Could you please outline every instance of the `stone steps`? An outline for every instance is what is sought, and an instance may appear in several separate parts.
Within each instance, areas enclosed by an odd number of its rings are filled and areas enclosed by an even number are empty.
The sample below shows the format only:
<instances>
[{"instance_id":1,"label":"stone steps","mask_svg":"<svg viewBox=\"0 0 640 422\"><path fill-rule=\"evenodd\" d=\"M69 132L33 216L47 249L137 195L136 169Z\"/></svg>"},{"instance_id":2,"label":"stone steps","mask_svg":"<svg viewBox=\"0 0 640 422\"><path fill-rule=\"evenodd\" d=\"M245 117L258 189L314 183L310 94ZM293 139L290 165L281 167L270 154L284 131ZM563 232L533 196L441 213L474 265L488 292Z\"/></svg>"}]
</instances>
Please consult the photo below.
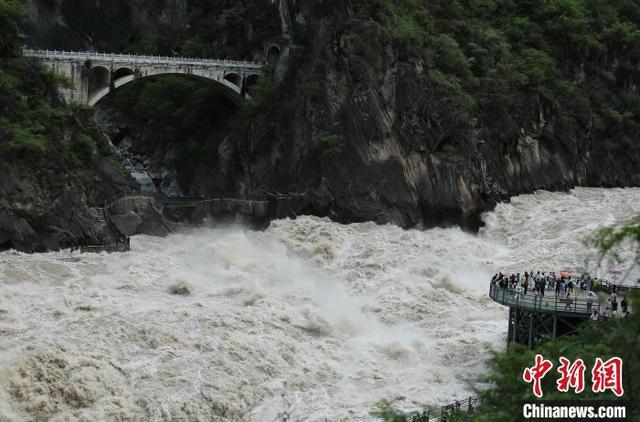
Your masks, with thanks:
<instances>
[{"instance_id":1,"label":"stone steps","mask_svg":"<svg viewBox=\"0 0 640 422\"><path fill-rule=\"evenodd\" d=\"M112 229L107 222L104 208L98 208L97 221L104 225L104 243L107 245L115 245L119 243L118 238L114 234Z\"/></svg>"}]
</instances>

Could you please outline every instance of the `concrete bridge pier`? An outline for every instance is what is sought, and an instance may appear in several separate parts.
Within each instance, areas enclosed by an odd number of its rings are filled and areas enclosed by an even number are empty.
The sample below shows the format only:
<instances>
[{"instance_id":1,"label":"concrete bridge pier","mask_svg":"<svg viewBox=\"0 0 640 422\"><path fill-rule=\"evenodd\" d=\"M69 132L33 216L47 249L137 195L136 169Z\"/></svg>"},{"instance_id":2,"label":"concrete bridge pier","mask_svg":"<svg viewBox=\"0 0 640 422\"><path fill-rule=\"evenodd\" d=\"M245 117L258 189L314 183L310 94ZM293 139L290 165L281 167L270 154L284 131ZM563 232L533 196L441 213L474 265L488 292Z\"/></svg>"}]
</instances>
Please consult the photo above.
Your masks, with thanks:
<instances>
[{"instance_id":1,"label":"concrete bridge pier","mask_svg":"<svg viewBox=\"0 0 640 422\"><path fill-rule=\"evenodd\" d=\"M89 72L84 63L68 61L52 61L45 63L54 73L65 77L70 85L60 85L59 91L66 103L82 104L87 105L89 101Z\"/></svg>"}]
</instances>

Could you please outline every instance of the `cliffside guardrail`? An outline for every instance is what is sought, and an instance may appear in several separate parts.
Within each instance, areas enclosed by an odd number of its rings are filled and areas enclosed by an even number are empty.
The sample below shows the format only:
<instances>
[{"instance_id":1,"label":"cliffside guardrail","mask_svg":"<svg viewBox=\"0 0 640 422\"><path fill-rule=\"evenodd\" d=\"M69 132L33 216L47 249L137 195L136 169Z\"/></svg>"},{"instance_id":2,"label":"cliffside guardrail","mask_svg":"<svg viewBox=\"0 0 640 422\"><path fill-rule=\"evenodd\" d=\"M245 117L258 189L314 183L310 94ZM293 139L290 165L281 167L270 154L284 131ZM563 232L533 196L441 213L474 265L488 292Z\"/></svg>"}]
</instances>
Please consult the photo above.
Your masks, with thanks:
<instances>
[{"instance_id":1,"label":"cliffside guardrail","mask_svg":"<svg viewBox=\"0 0 640 422\"><path fill-rule=\"evenodd\" d=\"M170 196L163 193L153 192L143 192L139 190L128 190L104 201L103 208L98 210L103 214L104 223L113 236L105 236L117 240L98 245L85 245L79 246L83 252L120 252L130 250L130 237L121 235L111 218L110 208L120 202L128 199L145 198L154 200L169 208L194 207L201 205L206 205L210 213L235 214L253 216L262 219L275 216L270 213L275 212L270 205L270 199L248 199L223 197L219 198L210 198L202 196ZM269 198L275 198L279 200L304 197L304 194L295 194L263 191L262 194Z\"/></svg>"},{"instance_id":2,"label":"cliffside guardrail","mask_svg":"<svg viewBox=\"0 0 640 422\"><path fill-rule=\"evenodd\" d=\"M136 190L131 190L111 198L104 203L104 207L108 210L115 204L128 199L139 198L147 198L152 199L160 203L166 208L171 210L204 206L206 211L215 214L234 214L255 217L262 220L269 218L274 218L278 217L278 210L272 207L270 199L250 199L226 197L213 198L201 196L170 196L163 193L158 193L144 192ZM281 193L277 200L282 200L286 195Z\"/></svg>"}]
</instances>

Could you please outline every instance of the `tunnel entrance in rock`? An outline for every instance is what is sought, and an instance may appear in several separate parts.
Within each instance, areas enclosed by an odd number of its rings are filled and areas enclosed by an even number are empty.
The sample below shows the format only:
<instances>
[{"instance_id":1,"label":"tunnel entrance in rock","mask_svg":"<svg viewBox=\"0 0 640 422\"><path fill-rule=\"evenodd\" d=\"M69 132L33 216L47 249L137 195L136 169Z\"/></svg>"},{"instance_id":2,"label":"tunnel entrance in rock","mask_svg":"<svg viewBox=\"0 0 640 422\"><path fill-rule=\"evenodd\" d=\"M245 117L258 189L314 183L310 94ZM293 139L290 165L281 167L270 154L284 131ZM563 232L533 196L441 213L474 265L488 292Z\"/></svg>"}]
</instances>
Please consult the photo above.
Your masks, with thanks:
<instances>
[{"instance_id":1,"label":"tunnel entrance in rock","mask_svg":"<svg viewBox=\"0 0 640 422\"><path fill-rule=\"evenodd\" d=\"M235 185L230 173L234 166L234 152L231 135L239 110L239 105L213 81L186 75L161 75L132 81L108 94L96 104L97 119L113 144L122 163L139 189L148 193L156 192L171 196L218 195L235 190ZM124 70L120 78L129 76Z\"/></svg>"},{"instance_id":2,"label":"tunnel entrance in rock","mask_svg":"<svg viewBox=\"0 0 640 422\"><path fill-rule=\"evenodd\" d=\"M273 66L276 65L279 59L281 54L281 50L279 46L277 45L271 45L268 49L266 55L265 60L268 64Z\"/></svg>"}]
</instances>

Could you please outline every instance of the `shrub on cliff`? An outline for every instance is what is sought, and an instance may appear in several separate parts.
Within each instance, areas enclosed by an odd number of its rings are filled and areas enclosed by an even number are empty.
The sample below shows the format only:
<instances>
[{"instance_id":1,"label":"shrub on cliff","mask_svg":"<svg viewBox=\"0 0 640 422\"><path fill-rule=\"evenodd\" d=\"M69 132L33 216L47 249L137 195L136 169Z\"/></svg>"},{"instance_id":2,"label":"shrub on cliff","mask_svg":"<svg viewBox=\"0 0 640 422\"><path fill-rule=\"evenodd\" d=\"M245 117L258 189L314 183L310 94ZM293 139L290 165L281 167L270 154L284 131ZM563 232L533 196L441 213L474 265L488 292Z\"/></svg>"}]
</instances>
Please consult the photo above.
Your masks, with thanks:
<instances>
[{"instance_id":1,"label":"shrub on cliff","mask_svg":"<svg viewBox=\"0 0 640 422\"><path fill-rule=\"evenodd\" d=\"M20 46L18 28L24 19L25 15L23 8L16 0L0 0L0 58L12 57L18 54Z\"/></svg>"},{"instance_id":2,"label":"shrub on cliff","mask_svg":"<svg viewBox=\"0 0 640 422\"><path fill-rule=\"evenodd\" d=\"M20 152L40 153L45 151L54 122L61 117L60 110L54 107L51 100L55 97L55 78L33 62L22 58L20 52L18 28L24 18L24 12L20 4L12 0L0 0L0 151L5 153Z\"/></svg>"},{"instance_id":3,"label":"shrub on cliff","mask_svg":"<svg viewBox=\"0 0 640 422\"><path fill-rule=\"evenodd\" d=\"M0 0L0 148L1 158L17 159L25 163L31 163L48 158L54 157L56 162L61 161L63 165L81 175L88 166L96 150L97 139L101 136L88 123L88 119L80 119L75 109L62 103L58 93L58 85L66 83L50 71L45 69L38 61L22 57L20 49L18 28L24 16L23 6L12 0Z\"/></svg>"},{"instance_id":4,"label":"shrub on cliff","mask_svg":"<svg viewBox=\"0 0 640 422\"><path fill-rule=\"evenodd\" d=\"M416 69L422 70L426 85L438 88L431 103L444 94L451 100L438 105L442 115L461 114L454 124L447 126L447 139L467 140L472 130L489 144L501 144L499 148L511 149L525 133L533 133L535 137L544 137L538 132L547 127L544 138L559 148L570 148L586 139L598 140L590 145L600 162L625 150L638 151L640 100L636 87L640 81L640 4L634 1L582 0L435 0L427 2L416 0L354 0L351 11L361 21L375 21L387 34L399 61L417 64ZM345 22L336 22L336 32L348 32L351 40L366 26L350 16ZM425 113L421 118L431 123L433 113Z\"/></svg>"},{"instance_id":5,"label":"shrub on cliff","mask_svg":"<svg viewBox=\"0 0 640 422\"><path fill-rule=\"evenodd\" d=\"M341 154L344 150L346 141L341 135L331 133L323 132L318 134L316 140L319 151L321 156L325 157L329 157Z\"/></svg>"}]
</instances>

